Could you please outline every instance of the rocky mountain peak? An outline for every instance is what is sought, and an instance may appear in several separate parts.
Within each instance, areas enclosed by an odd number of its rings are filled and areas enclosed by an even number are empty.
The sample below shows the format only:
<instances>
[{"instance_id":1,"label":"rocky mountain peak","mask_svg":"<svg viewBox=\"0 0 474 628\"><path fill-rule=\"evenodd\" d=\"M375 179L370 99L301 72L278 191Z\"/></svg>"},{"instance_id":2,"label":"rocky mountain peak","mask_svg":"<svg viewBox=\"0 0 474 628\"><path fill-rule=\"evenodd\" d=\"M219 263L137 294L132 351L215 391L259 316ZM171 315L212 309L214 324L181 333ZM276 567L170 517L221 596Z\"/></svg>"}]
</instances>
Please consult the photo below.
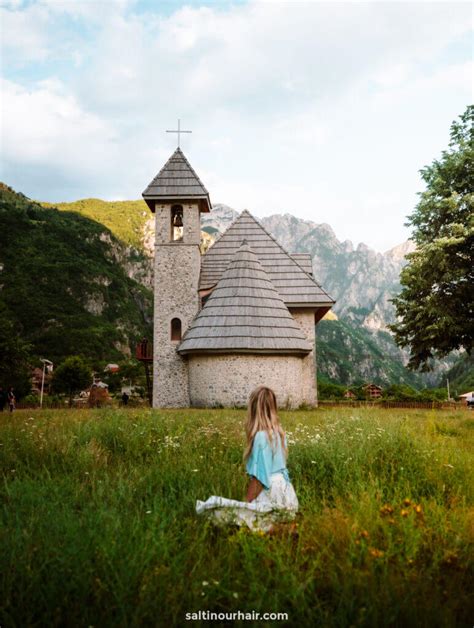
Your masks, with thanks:
<instances>
[{"instance_id":1,"label":"rocky mountain peak","mask_svg":"<svg viewBox=\"0 0 474 628\"><path fill-rule=\"evenodd\" d=\"M385 256L386 256L396 262L403 262L406 255L416 250L416 246L413 240L408 240L392 248L385 252Z\"/></svg>"}]
</instances>

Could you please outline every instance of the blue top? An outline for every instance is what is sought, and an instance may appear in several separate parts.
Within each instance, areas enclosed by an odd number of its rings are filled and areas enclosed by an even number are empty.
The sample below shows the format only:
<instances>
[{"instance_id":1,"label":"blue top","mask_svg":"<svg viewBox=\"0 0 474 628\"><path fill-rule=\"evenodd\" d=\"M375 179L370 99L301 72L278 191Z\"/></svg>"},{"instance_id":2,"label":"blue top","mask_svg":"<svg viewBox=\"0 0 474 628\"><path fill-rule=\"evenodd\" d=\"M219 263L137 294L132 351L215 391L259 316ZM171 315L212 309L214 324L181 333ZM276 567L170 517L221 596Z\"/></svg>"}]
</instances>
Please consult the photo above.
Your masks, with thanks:
<instances>
[{"instance_id":1,"label":"blue top","mask_svg":"<svg viewBox=\"0 0 474 628\"><path fill-rule=\"evenodd\" d=\"M257 432L254 438L252 450L247 462L246 467L247 473L259 480L266 489L270 488L270 476L275 473L281 472L287 481L290 482L283 449L280 437L278 437L278 441L274 452L269 442L267 432L263 430ZM285 445L286 443L286 435L285 437Z\"/></svg>"}]
</instances>

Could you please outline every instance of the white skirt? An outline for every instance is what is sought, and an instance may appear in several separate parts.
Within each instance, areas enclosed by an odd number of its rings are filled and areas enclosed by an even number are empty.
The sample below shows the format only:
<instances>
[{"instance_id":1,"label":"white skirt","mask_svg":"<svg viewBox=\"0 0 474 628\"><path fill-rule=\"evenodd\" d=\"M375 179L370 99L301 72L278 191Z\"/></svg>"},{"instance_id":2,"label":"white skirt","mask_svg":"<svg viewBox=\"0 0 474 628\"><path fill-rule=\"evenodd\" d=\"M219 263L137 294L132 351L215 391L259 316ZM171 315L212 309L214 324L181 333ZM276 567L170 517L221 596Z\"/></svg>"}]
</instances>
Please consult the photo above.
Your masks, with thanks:
<instances>
[{"instance_id":1,"label":"white skirt","mask_svg":"<svg viewBox=\"0 0 474 628\"><path fill-rule=\"evenodd\" d=\"M271 474L271 485L269 489L265 489L251 502L244 502L217 496L212 496L204 502L197 499L196 506L197 514L205 516L218 526L232 524L240 526L247 525L251 530L267 532L271 528L272 524L293 519L298 509L298 500L292 484L286 480L282 473Z\"/></svg>"}]
</instances>

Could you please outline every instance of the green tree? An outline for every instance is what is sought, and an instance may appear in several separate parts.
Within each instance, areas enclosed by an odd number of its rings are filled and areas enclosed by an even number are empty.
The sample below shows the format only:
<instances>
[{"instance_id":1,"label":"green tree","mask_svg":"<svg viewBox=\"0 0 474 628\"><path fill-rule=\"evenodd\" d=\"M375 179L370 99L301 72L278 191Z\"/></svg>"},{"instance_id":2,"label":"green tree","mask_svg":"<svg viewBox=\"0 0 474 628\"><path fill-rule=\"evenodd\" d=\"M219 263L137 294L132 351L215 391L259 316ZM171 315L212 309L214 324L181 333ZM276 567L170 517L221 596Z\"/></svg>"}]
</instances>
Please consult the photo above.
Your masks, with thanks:
<instances>
[{"instance_id":1,"label":"green tree","mask_svg":"<svg viewBox=\"0 0 474 628\"><path fill-rule=\"evenodd\" d=\"M30 345L21 338L10 319L10 315L3 303L0 303L0 384L6 390L9 386L14 386L16 398L18 399L30 393L31 388Z\"/></svg>"},{"instance_id":2,"label":"green tree","mask_svg":"<svg viewBox=\"0 0 474 628\"><path fill-rule=\"evenodd\" d=\"M430 389L426 388L419 392L419 399L422 401L446 401L448 397L446 388L434 388Z\"/></svg>"},{"instance_id":3,"label":"green tree","mask_svg":"<svg viewBox=\"0 0 474 628\"><path fill-rule=\"evenodd\" d=\"M329 400L344 399L344 392L346 391L346 387L341 385L325 381L319 381L318 384L318 395L319 399L324 400Z\"/></svg>"},{"instance_id":4,"label":"green tree","mask_svg":"<svg viewBox=\"0 0 474 628\"><path fill-rule=\"evenodd\" d=\"M53 376L52 385L55 392L64 393L68 395L70 408L72 405L72 401L74 394L79 392L91 383L92 371L85 361L79 356L70 356L61 363L54 372Z\"/></svg>"},{"instance_id":5,"label":"green tree","mask_svg":"<svg viewBox=\"0 0 474 628\"><path fill-rule=\"evenodd\" d=\"M407 256L408 263L401 273L402 292L393 300L399 320L391 326L397 343L410 349L409 367L413 369L429 370L432 358L442 358L453 350L462 348L471 353L474 334L474 292L472 288L474 276L474 107L470 105L460 119L452 123L449 149L442 152L442 157L420 171L426 186L414 211L409 217L407 224L414 228L412 237L418 249Z\"/></svg>"},{"instance_id":6,"label":"green tree","mask_svg":"<svg viewBox=\"0 0 474 628\"><path fill-rule=\"evenodd\" d=\"M418 395L418 391L411 387L406 385L393 384L384 389L383 394L383 398L396 401L413 401L417 399Z\"/></svg>"}]
</instances>

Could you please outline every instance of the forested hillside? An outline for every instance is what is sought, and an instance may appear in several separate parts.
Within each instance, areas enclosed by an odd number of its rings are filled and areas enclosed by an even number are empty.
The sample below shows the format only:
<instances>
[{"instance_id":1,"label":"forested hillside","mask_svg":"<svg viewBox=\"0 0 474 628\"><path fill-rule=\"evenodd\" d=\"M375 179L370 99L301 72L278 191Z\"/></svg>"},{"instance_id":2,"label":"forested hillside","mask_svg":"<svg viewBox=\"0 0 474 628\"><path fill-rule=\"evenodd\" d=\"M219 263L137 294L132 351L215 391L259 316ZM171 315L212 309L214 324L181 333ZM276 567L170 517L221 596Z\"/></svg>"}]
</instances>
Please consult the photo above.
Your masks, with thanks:
<instances>
[{"instance_id":1,"label":"forested hillside","mask_svg":"<svg viewBox=\"0 0 474 628\"><path fill-rule=\"evenodd\" d=\"M144 231L146 222L150 220L152 215L149 209L143 200L129 201L104 201L99 199L89 198L67 203L61 203L53 204L45 202L40 203L43 207L54 208L64 211L77 213L100 223L112 232L122 243L133 246L141 250L144 246Z\"/></svg>"},{"instance_id":2,"label":"forested hillside","mask_svg":"<svg viewBox=\"0 0 474 628\"><path fill-rule=\"evenodd\" d=\"M318 374L325 381L350 385L357 385L369 381L385 386L393 383L410 385L416 387L424 387L426 383L421 375L406 369L397 353L397 349L391 347L391 339L385 331L375 336L362 326L354 327L350 322L342 320L323 320L318 323L316 330L316 341L318 360ZM381 335L386 335L386 342L388 346L384 348L381 344ZM389 351L394 351L396 355L391 355Z\"/></svg>"},{"instance_id":3,"label":"forested hillside","mask_svg":"<svg viewBox=\"0 0 474 628\"><path fill-rule=\"evenodd\" d=\"M446 374L440 382L442 386L446 385L446 379L449 379L451 391L453 395L460 394L474 390L474 355L469 356L465 352L454 365Z\"/></svg>"},{"instance_id":4,"label":"forested hillside","mask_svg":"<svg viewBox=\"0 0 474 628\"><path fill-rule=\"evenodd\" d=\"M119 359L130 354L135 342L144 335L150 336L151 328L152 293L145 287L149 266L142 251L123 244L103 224L78 213L43 207L2 184L0 188L0 299L19 336L30 344L33 357L45 357L56 362L70 354L81 354L93 361Z\"/></svg>"}]
</instances>

